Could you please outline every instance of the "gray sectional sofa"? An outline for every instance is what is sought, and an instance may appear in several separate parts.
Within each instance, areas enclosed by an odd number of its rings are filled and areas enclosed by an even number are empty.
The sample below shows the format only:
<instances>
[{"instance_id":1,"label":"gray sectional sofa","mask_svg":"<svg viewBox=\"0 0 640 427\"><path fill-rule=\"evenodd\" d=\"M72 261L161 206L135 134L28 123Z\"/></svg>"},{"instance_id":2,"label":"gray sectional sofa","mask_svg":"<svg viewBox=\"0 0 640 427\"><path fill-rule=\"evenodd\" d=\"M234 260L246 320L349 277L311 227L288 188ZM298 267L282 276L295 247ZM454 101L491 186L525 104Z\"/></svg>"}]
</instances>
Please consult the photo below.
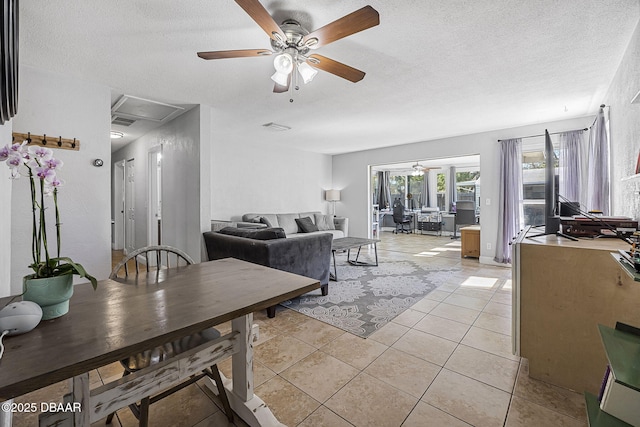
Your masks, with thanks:
<instances>
[{"instance_id":1,"label":"gray sectional sofa","mask_svg":"<svg viewBox=\"0 0 640 427\"><path fill-rule=\"evenodd\" d=\"M332 240L331 234L325 232L313 233L303 233L297 238L286 238L282 228L263 228L255 229L228 227L215 232L207 232L203 234L209 260L220 259L230 257L301 275L315 279L321 283L321 295L327 295L329 278ZM268 317L275 317L276 307L272 306L267 309Z\"/></svg>"},{"instance_id":2,"label":"gray sectional sofa","mask_svg":"<svg viewBox=\"0 0 640 427\"><path fill-rule=\"evenodd\" d=\"M273 213L247 213L242 216L242 222L237 223L238 228L247 227L255 227L259 225L265 227L283 228L288 238L297 237L318 233L330 233L335 238L348 237L348 218L338 217L334 217L331 215L325 215L318 211L312 212L290 213L271 214ZM295 219L301 219L306 217L310 218L312 223L318 227L319 231L307 232L303 233Z\"/></svg>"}]
</instances>

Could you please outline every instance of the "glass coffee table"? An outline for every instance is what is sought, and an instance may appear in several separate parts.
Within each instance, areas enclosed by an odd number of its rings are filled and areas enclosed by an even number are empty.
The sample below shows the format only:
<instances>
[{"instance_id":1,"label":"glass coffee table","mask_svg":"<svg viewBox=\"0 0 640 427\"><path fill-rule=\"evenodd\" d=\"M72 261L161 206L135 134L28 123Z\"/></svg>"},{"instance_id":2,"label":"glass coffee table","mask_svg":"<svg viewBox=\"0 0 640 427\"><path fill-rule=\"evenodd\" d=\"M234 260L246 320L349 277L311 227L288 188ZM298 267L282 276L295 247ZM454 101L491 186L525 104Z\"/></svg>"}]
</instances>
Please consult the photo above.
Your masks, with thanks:
<instances>
[{"instance_id":1,"label":"glass coffee table","mask_svg":"<svg viewBox=\"0 0 640 427\"><path fill-rule=\"evenodd\" d=\"M347 261L350 265L359 266L378 266L377 243L381 240L377 239L373 239L353 237L347 237L343 238L334 239L332 243L333 273L330 272L330 280L337 281L337 273L335 257L335 253L347 251ZM360 261L358 260L362 247L373 243L375 256L375 263L371 263ZM350 259L350 249L359 248L354 260Z\"/></svg>"}]
</instances>

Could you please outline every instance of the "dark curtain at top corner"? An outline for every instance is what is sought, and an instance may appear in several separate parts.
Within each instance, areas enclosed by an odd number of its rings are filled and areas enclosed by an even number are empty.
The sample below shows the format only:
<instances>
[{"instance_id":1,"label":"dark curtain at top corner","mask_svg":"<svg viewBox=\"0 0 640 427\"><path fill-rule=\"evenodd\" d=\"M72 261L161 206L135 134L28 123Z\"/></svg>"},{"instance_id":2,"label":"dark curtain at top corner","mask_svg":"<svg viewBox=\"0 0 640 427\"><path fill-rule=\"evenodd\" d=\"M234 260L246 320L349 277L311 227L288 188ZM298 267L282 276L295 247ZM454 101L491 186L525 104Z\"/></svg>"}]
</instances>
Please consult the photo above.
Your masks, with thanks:
<instances>
[{"instance_id":1,"label":"dark curtain at top corner","mask_svg":"<svg viewBox=\"0 0 640 427\"><path fill-rule=\"evenodd\" d=\"M18 55L19 45L18 40L18 0L4 0L0 12L1 13L0 20L1 24L0 33L0 126L8 121L17 113L18 101L18 64L19 60Z\"/></svg>"},{"instance_id":2,"label":"dark curtain at top corner","mask_svg":"<svg viewBox=\"0 0 640 427\"><path fill-rule=\"evenodd\" d=\"M379 209L384 209L391 205L390 197L391 199L389 181L390 173L387 171L378 171L378 201Z\"/></svg>"}]
</instances>

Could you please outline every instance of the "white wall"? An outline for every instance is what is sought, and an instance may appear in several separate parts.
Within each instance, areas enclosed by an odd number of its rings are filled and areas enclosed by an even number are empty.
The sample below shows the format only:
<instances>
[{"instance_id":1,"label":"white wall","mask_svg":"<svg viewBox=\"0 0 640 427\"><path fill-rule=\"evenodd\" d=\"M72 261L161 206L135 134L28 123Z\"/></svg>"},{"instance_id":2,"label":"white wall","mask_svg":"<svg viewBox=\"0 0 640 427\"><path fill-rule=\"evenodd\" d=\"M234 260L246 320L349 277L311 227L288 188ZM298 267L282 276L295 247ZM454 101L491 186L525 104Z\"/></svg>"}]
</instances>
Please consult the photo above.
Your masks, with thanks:
<instances>
[{"instance_id":1,"label":"white wall","mask_svg":"<svg viewBox=\"0 0 640 427\"><path fill-rule=\"evenodd\" d=\"M640 24L638 25L631 40L606 96L604 103L610 107L609 111L610 115L612 182L612 214L628 216L638 219L640 217L640 177L625 181L621 179L635 174L636 163L640 152L640 99L634 104L630 103L635 94L640 91Z\"/></svg>"},{"instance_id":2,"label":"white wall","mask_svg":"<svg viewBox=\"0 0 640 427\"><path fill-rule=\"evenodd\" d=\"M65 162L60 174L67 184L59 192L59 204L62 224L62 256L67 256L82 264L89 273L100 279L107 278L111 268L110 253L110 172L108 167L97 168L92 165L93 159L102 158L107 166L110 162L110 91L108 87L21 65L20 72L19 112L13 119L13 131L40 135L61 136L65 138L77 138L82 143L79 151L55 150L55 156ZM14 181L11 202L12 229L11 290L14 294L21 292L23 276L30 273L28 265L31 261L31 205L28 182L25 178ZM55 229L48 234L55 240Z\"/></svg>"},{"instance_id":3,"label":"white wall","mask_svg":"<svg viewBox=\"0 0 640 427\"><path fill-rule=\"evenodd\" d=\"M199 211L199 233L193 243L200 246L200 258L204 261L208 260L206 249L201 233L211 230L211 161L210 163L212 148L212 126L213 112L211 107L204 105L200 105L199 110L199 115L200 133L201 137L199 147L199 168L200 172L198 185L199 189L200 210Z\"/></svg>"},{"instance_id":4,"label":"white wall","mask_svg":"<svg viewBox=\"0 0 640 427\"><path fill-rule=\"evenodd\" d=\"M0 224L3 224L0 228L0 298L11 294L11 238L12 234L11 229L11 202L12 186L9 177L9 169L5 164L0 164L0 200L3 200L0 204ZM12 120L0 126L0 148L11 143Z\"/></svg>"},{"instance_id":5,"label":"white wall","mask_svg":"<svg viewBox=\"0 0 640 427\"><path fill-rule=\"evenodd\" d=\"M113 154L111 163L135 158L135 247L140 248L148 245L148 174L149 150L162 144L162 243L184 250L196 260L201 259L201 222L209 222L208 212L205 220L201 221L201 190L205 191L207 200L210 193L208 187L201 188L200 166L202 159L200 143L201 127L207 128L209 124L200 122L210 120L209 108L200 106L187 112L168 123L134 141ZM207 223L207 231L211 227Z\"/></svg>"},{"instance_id":6,"label":"white wall","mask_svg":"<svg viewBox=\"0 0 640 427\"><path fill-rule=\"evenodd\" d=\"M213 111L211 162L211 219L219 220L240 219L242 214L251 212L268 213L300 212L318 210L329 213L331 209L329 203L324 200L324 191L332 188L332 169L331 156L268 145L261 141L243 139L242 129L237 129L235 134L217 134L215 123L224 119L224 112ZM336 205L336 211L340 214L340 201Z\"/></svg>"},{"instance_id":7,"label":"white wall","mask_svg":"<svg viewBox=\"0 0 640 427\"><path fill-rule=\"evenodd\" d=\"M368 165L414 161L418 159L433 159L478 154L480 155L480 170L482 183L481 192L481 262L492 263L494 258L498 227L499 157L499 147L497 140L541 134L547 128L550 133L585 128L591 124L593 117L587 117L501 130L449 138L339 155L333 157L333 187L342 190L341 199L336 214L349 217L350 236L368 237L368 219L370 210ZM491 249L487 249L487 244L491 244Z\"/></svg>"}]
</instances>

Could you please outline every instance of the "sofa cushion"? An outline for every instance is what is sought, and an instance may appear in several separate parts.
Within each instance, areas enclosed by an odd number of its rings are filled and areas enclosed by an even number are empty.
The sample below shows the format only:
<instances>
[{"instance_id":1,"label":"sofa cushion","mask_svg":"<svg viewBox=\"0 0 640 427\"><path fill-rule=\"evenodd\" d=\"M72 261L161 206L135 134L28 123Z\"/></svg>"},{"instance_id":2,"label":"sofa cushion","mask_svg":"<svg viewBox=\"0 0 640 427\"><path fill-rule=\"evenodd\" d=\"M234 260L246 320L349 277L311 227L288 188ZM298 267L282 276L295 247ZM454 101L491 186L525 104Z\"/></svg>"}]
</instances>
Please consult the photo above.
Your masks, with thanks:
<instances>
[{"instance_id":1,"label":"sofa cushion","mask_svg":"<svg viewBox=\"0 0 640 427\"><path fill-rule=\"evenodd\" d=\"M303 233L308 233L312 232L319 231L318 227L315 225L310 217L306 217L302 218L298 218L294 220L298 223L299 231Z\"/></svg>"},{"instance_id":2,"label":"sofa cushion","mask_svg":"<svg viewBox=\"0 0 640 427\"><path fill-rule=\"evenodd\" d=\"M259 219L259 222L265 224L268 228L272 228L273 226L272 224L267 217L263 216L262 215Z\"/></svg>"},{"instance_id":3,"label":"sofa cushion","mask_svg":"<svg viewBox=\"0 0 640 427\"><path fill-rule=\"evenodd\" d=\"M218 231L218 233L223 234L230 235L258 240L269 240L282 238L286 237L284 230L281 228L274 228L252 229L243 229L232 227L226 227Z\"/></svg>"},{"instance_id":4,"label":"sofa cushion","mask_svg":"<svg viewBox=\"0 0 640 427\"><path fill-rule=\"evenodd\" d=\"M315 214L315 223L319 230L322 231L331 230L335 230L335 226L333 220L333 216L329 215Z\"/></svg>"},{"instance_id":5,"label":"sofa cushion","mask_svg":"<svg viewBox=\"0 0 640 427\"><path fill-rule=\"evenodd\" d=\"M251 213L247 213L242 216L242 222L256 222L260 223L260 218L266 218L270 223L272 227L281 227L278 223L276 214L269 214Z\"/></svg>"},{"instance_id":6,"label":"sofa cushion","mask_svg":"<svg viewBox=\"0 0 640 427\"><path fill-rule=\"evenodd\" d=\"M300 218L309 217L310 217L313 223L316 224L315 217L316 214L321 214L321 212L317 211L313 211L311 212L300 212L299 215Z\"/></svg>"},{"instance_id":7,"label":"sofa cushion","mask_svg":"<svg viewBox=\"0 0 640 427\"><path fill-rule=\"evenodd\" d=\"M294 234L298 232L298 226L295 220L297 218L299 218L299 214L295 213L289 213L285 214L276 214L277 220L279 227L283 228L287 235Z\"/></svg>"}]
</instances>

